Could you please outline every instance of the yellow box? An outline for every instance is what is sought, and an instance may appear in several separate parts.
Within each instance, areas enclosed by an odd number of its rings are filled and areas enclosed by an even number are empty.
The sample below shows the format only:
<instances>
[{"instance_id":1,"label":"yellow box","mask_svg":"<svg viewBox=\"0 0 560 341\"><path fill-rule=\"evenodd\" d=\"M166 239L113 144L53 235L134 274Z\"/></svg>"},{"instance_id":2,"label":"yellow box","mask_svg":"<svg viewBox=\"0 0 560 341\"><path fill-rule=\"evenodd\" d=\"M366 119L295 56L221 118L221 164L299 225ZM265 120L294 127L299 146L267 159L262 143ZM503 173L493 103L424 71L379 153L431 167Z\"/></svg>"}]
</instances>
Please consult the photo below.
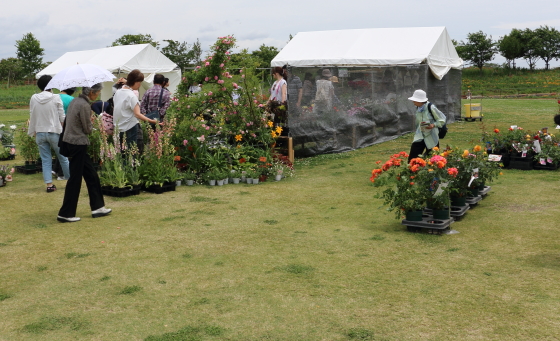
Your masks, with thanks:
<instances>
[{"instance_id":1,"label":"yellow box","mask_svg":"<svg viewBox=\"0 0 560 341\"><path fill-rule=\"evenodd\" d=\"M476 118L480 118L483 116L481 112L481 103L472 103L470 104L464 104L465 110L465 118L470 118L474 119Z\"/></svg>"}]
</instances>

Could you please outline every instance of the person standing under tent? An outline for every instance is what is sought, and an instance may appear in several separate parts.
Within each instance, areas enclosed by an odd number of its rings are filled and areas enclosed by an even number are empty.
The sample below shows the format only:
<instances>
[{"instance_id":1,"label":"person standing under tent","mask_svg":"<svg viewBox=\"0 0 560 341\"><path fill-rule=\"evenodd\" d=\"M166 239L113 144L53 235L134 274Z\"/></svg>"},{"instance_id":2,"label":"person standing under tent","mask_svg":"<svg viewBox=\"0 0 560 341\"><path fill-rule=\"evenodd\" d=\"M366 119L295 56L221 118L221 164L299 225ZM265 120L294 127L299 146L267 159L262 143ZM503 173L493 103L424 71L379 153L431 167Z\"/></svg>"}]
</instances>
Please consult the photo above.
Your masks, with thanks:
<instances>
[{"instance_id":1,"label":"person standing under tent","mask_svg":"<svg viewBox=\"0 0 560 341\"><path fill-rule=\"evenodd\" d=\"M62 125L65 119L65 115L63 103L59 95L54 95L51 90L44 90L52 78L50 75L43 75L38 79L37 84L41 92L32 96L30 100L30 117L28 131L28 136L34 136L39 149L42 165L42 173L44 182L47 186L47 193L54 192L57 188L52 182L52 159L51 148L53 149L61 165L65 179L70 178L69 162L67 158L60 154L58 144L59 137L62 132Z\"/></svg>"},{"instance_id":2,"label":"person standing under tent","mask_svg":"<svg viewBox=\"0 0 560 341\"><path fill-rule=\"evenodd\" d=\"M332 111L334 94L334 87L330 79L332 76L330 69L323 69L321 73L322 77L323 78L316 81L316 92L313 111L315 113L322 113Z\"/></svg>"},{"instance_id":3,"label":"person standing under tent","mask_svg":"<svg viewBox=\"0 0 560 341\"><path fill-rule=\"evenodd\" d=\"M439 128L443 127L446 123L446 116L432 104L428 102L428 99L425 91L419 89L414 92L412 97L407 98L412 101L416 107L416 129L410 151L408 161L421 155L426 151L429 154L432 149L437 146L439 147Z\"/></svg>"},{"instance_id":4,"label":"person standing under tent","mask_svg":"<svg viewBox=\"0 0 560 341\"><path fill-rule=\"evenodd\" d=\"M93 131L93 125L91 121L91 101L95 100L99 95L103 85L99 83L89 87L83 87L80 95L70 103L68 110L62 143L66 150L65 154L70 158L70 170L71 174L66 187L63 203L58 213L57 220L61 222L76 222L80 220L76 215L77 207L83 178L87 187L92 217L95 218L105 216L112 212L112 210L104 207L104 200L99 177L91 159L87 152L88 146L90 143L88 136Z\"/></svg>"},{"instance_id":5,"label":"person standing under tent","mask_svg":"<svg viewBox=\"0 0 560 341\"><path fill-rule=\"evenodd\" d=\"M165 90L164 86L165 84L165 80L164 76L160 74L155 74L153 82L154 82L154 86L147 90L144 94L141 103L140 110L142 114L150 118L154 119L158 119L159 121L163 121L167 110L170 104L170 92Z\"/></svg>"},{"instance_id":6,"label":"person standing under tent","mask_svg":"<svg viewBox=\"0 0 560 341\"><path fill-rule=\"evenodd\" d=\"M129 73L125 85L120 89L116 91L113 97L114 108L113 111L113 122L119 129L121 141L126 134L126 141L129 145L137 143L139 126L139 119L152 124L157 124L159 120L150 119L141 113L140 108L139 100L134 91L139 89L144 79L144 75L139 70L135 69Z\"/></svg>"},{"instance_id":7,"label":"person standing under tent","mask_svg":"<svg viewBox=\"0 0 560 341\"><path fill-rule=\"evenodd\" d=\"M267 103L267 108L274 116L273 120L275 125L281 124L285 123L286 117L286 110L285 106L287 101L287 83L285 78L284 69L281 67L276 67L272 69L272 75L275 80L270 90L270 95L269 99Z\"/></svg>"}]
</instances>

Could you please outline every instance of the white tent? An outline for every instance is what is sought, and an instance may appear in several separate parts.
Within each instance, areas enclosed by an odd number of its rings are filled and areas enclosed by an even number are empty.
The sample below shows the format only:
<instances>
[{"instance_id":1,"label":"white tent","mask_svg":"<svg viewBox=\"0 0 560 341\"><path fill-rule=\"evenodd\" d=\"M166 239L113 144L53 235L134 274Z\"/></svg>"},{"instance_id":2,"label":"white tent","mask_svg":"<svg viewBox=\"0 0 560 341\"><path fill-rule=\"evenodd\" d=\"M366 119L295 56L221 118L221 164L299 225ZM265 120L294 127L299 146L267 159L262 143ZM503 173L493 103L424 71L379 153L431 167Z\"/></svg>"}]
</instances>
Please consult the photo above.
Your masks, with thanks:
<instances>
[{"instance_id":1,"label":"white tent","mask_svg":"<svg viewBox=\"0 0 560 341\"><path fill-rule=\"evenodd\" d=\"M116 78L125 77L131 70L138 69L144 74L145 78L140 91L140 96L153 85L153 77L158 73L163 75L169 79L170 83L169 89L173 94L181 80L181 72L175 63L174 63L150 44L140 44L138 45L132 45L109 47L100 49L83 51L67 52L36 75L37 79L43 75L49 75L53 76L63 69L68 67L77 63L83 63L94 64L104 68L115 75ZM102 100L106 100L112 97L112 82L106 82L101 95Z\"/></svg>"},{"instance_id":2,"label":"white tent","mask_svg":"<svg viewBox=\"0 0 560 341\"><path fill-rule=\"evenodd\" d=\"M322 66L373 66L396 65L427 64L435 77L441 80L446 73L452 68L458 69L462 67L463 61L458 55L445 27L424 27L420 28L382 28L303 32L298 33L280 52L271 62L271 67L287 65L295 67Z\"/></svg>"}]
</instances>

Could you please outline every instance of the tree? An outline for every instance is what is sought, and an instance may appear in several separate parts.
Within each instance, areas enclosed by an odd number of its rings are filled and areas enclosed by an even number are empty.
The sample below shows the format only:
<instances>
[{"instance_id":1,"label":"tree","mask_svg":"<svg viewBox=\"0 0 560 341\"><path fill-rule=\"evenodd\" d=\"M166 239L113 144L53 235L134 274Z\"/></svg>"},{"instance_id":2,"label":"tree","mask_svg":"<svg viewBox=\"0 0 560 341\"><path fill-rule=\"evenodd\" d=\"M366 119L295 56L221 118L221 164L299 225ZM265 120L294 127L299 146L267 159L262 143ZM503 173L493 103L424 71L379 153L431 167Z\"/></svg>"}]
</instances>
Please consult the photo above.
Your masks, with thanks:
<instances>
[{"instance_id":1,"label":"tree","mask_svg":"<svg viewBox=\"0 0 560 341\"><path fill-rule=\"evenodd\" d=\"M497 52L496 48L491 36L488 36L480 30L479 32L468 34L466 43L461 42L460 47L461 52L463 55L463 59L470 62L482 71L484 64L494 59L494 57Z\"/></svg>"},{"instance_id":2,"label":"tree","mask_svg":"<svg viewBox=\"0 0 560 341\"><path fill-rule=\"evenodd\" d=\"M201 57L202 51L200 43L197 38L197 42L193 43L192 45L188 45L187 42L180 43L179 41L169 40L164 40L168 45L161 50L162 53L179 66L182 71L185 72L186 68L194 65L199 62Z\"/></svg>"},{"instance_id":3,"label":"tree","mask_svg":"<svg viewBox=\"0 0 560 341\"><path fill-rule=\"evenodd\" d=\"M535 52L545 63L546 70L550 69L549 68L549 64L552 59L558 60L560 56L560 32L554 28L551 28L546 25L538 28L534 31L538 42Z\"/></svg>"},{"instance_id":4,"label":"tree","mask_svg":"<svg viewBox=\"0 0 560 341\"><path fill-rule=\"evenodd\" d=\"M521 38L521 31L513 28L509 35L506 35L499 40L497 44L497 48L500 53L506 60L509 66L513 66L515 69L515 59L522 58L524 54L524 49Z\"/></svg>"},{"instance_id":5,"label":"tree","mask_svg":"<svg viewBox=\"0 0 560 341\"><path fill-rule=\"evenodd\" d=\"M522 44L524 48L524 53L522 58L526 60L528 64L531 71L533 71L536 65L537 61L541 58L538 53L540 44L541 44L540 40L537 35L536 32L531 30L527 28L521 32L521 38Z\"/></svg>"},{"instance_id":6,"label":"tree","mask_svg":"<svg viewBox=\"0 0 560 341\"><path fill-rule=\"evenodd\" d=\"M13 57L0 60L0 80L5 81L10 85L10 79L12 82L18 79L22 79L24 76L24 72L21 64L21 60Z\"/></svg>"},{"instance_id":7,"label":"tree","mask_svg":"<svg viewBox=\"0 0 560 341\"><path fill-rule=\"evenodd\" d=\"M279 52L277 48L273 46L267 46L263 44L259 47L259 49L254 51L251 53L252 55L260 60L259 67L262 68L270 68L270 65L272 60Z\"/></svg>"},{"instance_id":8,"label":"tree","mask_svg":"<svg viewBox=\"0 0 560 341\"><path fill-rule=\"evenodd\" d=\"M111 46L133 45L140 44L150 44L157 49L159 48L159 42L153 40L150 34L138 34L134 35L130 34L127 34L122 36L113 42Z\"/></svg>"},{"instance_id":9,"label":"tree","mask_svg":"<svg viewBox=\"0 0 560 341\"><path fill-rule=\"evenodd\" d=\"M44 49L40 47L40 42L36 39L32 33L26 33L21 40L16 40L16 56L20 59L22 68L25 76L26 77L34 76L37 71L41 70L42 62L42 57L44 54Z\"/></svg>"}]
</instances>

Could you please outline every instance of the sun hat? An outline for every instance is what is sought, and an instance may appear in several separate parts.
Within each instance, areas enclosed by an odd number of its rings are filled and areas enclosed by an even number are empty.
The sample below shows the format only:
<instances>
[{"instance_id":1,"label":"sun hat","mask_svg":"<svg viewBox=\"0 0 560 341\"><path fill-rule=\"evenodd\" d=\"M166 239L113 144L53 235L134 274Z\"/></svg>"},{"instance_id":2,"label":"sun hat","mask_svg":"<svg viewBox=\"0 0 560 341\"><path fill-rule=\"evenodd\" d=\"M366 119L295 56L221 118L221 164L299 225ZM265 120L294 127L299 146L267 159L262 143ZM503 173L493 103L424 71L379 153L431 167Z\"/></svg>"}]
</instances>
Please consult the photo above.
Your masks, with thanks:
<instances>
[{"instance_id":1,"label":"sun hat","mask_svg":"<svg viewBox=\"0 0 560 341\"><path fill-rule=\"evenodd\" d=\"M323 69L322 74L323 77L331 77L332 75L329 69Z\"/></svg>"},{"instance_id":2,"label":"sun hat","mask_svg":"<svg viewBox=\"0 0 560 341\"><path fill-rule=\"evenodd\" d=\"M428 100L428 98L426 96L426 92L422 90L418 89L417 91L416 89L412 97L408 98L409 100L417 102L427 102Z\"/></svg>"}]
</instances>

